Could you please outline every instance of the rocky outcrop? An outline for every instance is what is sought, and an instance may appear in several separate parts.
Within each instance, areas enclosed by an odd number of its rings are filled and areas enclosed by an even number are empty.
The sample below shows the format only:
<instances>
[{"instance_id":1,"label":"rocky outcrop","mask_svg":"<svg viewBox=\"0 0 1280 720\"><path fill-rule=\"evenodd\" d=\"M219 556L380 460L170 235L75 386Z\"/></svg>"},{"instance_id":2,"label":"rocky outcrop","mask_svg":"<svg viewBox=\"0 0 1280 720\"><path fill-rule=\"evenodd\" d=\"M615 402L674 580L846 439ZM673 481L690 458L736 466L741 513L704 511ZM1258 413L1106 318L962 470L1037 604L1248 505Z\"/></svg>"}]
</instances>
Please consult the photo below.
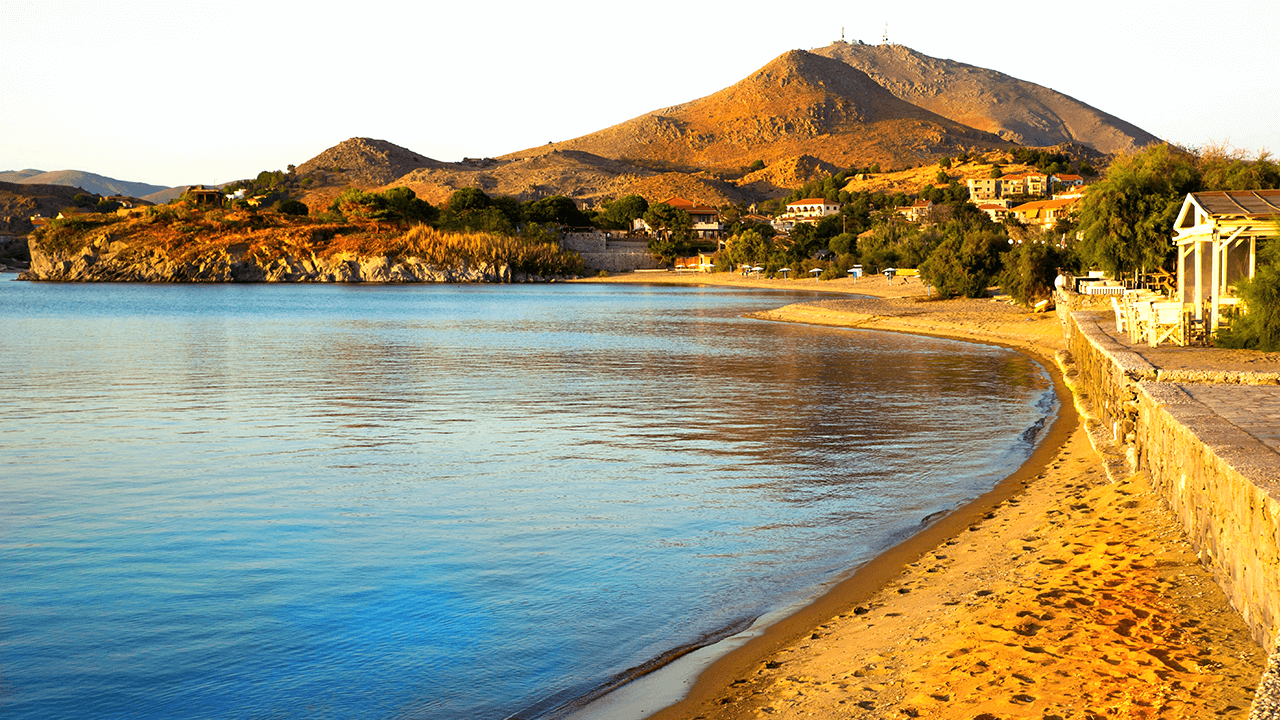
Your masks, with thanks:
<instances>
[{"instance_id":1,"label":"rocky outcrop","mask_svg":"<svg viewBox=\"0 0 1280 720\"><path fill-rule=\"evenodd\" d=\"M71 282L157 282L180 283L281 282L313 283L320 282L360 283L471 283L542 282L557 279L513 272L509 266L484 263L454 267L438 267L415 257L365 256L343 253L321 257L313 254L260 258L246 253L247 248L235 246L190 257L174 258L155 248L135 250L128 243L111 239L110 234L103 234L81 249L65 252L30 244L31 268L18 279Z\"/></svg>"}]
</instances>

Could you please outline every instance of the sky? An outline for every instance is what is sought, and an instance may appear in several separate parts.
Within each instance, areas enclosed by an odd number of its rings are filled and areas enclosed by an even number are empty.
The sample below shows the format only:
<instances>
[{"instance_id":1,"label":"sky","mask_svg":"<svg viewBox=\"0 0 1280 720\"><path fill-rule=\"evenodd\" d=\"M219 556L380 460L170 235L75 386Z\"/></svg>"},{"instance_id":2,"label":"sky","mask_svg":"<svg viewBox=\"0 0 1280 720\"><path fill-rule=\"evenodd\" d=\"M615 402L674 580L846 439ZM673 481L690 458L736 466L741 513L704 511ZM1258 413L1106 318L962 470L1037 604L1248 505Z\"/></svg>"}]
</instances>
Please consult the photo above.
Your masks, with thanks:
<instances>
[{"instance_id":1,"label":"sky","mask_svg":"<svg viewBox=\"0 0 1280 720\"><path fill-rule=\"evenodd\" d=\"M884 37L928 55L981 66L1057 90L1178 144L1196 147L1224 144L1250 154L1280 149L1280 2L1094 2L969 4L926 0L899 3L813 0L795 5L776 2L508 2L253 2L27 2L0 0L0 170L82 170L128 181L167 185L223 183L301 163L352 136L383 139L441 161L496 156L593 132L651 111L705 96L732 85L786 51L822 47L841 37L876 44Z\"/></svg>"}]
</instances>

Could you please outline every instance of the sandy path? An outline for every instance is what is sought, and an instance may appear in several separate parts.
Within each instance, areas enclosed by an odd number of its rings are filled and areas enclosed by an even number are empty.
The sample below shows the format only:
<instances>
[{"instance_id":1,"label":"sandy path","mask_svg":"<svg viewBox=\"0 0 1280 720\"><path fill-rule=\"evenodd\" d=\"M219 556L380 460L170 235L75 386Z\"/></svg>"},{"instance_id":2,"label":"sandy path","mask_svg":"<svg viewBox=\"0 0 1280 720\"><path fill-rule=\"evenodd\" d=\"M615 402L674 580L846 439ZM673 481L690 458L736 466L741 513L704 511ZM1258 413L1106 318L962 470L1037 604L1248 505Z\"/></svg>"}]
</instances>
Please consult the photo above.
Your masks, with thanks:
<instances>
[{"instance_id":1,"label":"sandy path","mask_svg":"<svg viewBox=\"0 0 1280 720\"><path fill-rule=\"evenodd\" d=\"M770 642L739 651L705 673L687 700L656 715L657 719L818 718L1160 718L1246 717L1267 659L1141 475L1110 481L1082 423L1055 439L1016 493L981 514L949 518L954 527L940 544L910 550L888 573L847 590ZM1062 342L1054 315L1035 315L992 301L919 302L868 298L832 298L760 314L769 319L924 333L995 342L1030 351L1049 361ZM896 293L881 280L879 296Z\"/></svg>"}]
</instances>

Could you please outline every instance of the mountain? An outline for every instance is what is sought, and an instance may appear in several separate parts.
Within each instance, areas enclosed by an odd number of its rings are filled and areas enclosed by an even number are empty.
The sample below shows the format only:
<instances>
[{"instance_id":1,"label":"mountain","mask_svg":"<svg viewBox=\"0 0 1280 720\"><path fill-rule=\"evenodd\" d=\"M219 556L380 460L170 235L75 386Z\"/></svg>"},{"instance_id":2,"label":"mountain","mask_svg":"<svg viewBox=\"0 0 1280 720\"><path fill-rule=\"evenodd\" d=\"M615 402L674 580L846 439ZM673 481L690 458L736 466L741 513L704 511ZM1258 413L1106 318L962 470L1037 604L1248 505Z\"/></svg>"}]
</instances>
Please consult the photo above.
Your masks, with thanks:
<instances>
[{"instance_id":1,"label":"mountain","mask_svg":"<svg viewBox=\"0 0 1280 720\"><path fill-rule=\"evenodd\" d=\"M92 173L76 170L65 170L48 172L30 169L18 171L0 172L0 182L28 184L56 185L77 187L90 194L106 196L119 195L139 198L166 189L166 187L137 182L122 181Z\"/></svg>"},{"instance_id":2,"label":"mountain","mask_svg":"<svg viewBox=\"0 0 1280 720\"><path fill-rule=\"evenodd\" d=\"M583 151L610 158L661 165L671 169L733 169L761 160L767 163L806 154L840 167L877 163L890 166L916 164L933 157L971 149L1009 148L1012 143L946 118L895 97L863 73L842 62L799 50L786 52L736 85L698 100L656 111L586 136L510 155L506 158L542 154L553 149Z\"/></svg>"},{"instance_id":3,"label":"mountain","mask_svg":"<svg viewBox=\"0 0 1280 720\"><path fill-rule=\"evenodd\" d=\"M994 71L946 59L933 58L901 45L836 42L826 47L813 50L815 54L842 62L864 74L898 98L959 123L998 135L1006 140L1025 146L1047 146L1076 141L1107 154L1130 152L1160 140L1155 136L1127 122L1054 90Z\"/></svg>"}]
</instances>

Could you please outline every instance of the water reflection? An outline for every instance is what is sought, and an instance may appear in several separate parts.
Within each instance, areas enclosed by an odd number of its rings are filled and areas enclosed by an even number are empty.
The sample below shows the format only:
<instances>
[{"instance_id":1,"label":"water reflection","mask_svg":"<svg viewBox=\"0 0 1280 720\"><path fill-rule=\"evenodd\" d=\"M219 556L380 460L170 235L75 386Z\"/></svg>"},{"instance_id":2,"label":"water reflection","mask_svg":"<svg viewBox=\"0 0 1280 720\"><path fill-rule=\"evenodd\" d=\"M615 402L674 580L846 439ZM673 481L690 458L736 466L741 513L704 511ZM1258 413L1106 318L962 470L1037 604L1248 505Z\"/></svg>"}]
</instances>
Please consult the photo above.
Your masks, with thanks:
<instances>
[{"instance_id":1,"label":"water reflection","mask_svg":"<svg viewBox=\"0 0 1280 720\"><path fill-rule=\"evenodd\" d=\"M17 475L0 489L0 601L11 620L0 656L14 718L71 714L213 717L304 707L312 717L453 716L502 717L561 692L571 692L805 591L917 526L921 517L979 492L1019 462L1029 449L1015 438L1041 415L1034 402L1049 387L1039 366L1005 350L932 339L757 322L738 315L786 303L787 297L708 290L573 286L434 288L60 286L10 283L0 289L0 319L13 331L0 348L5 385L31 389L4 397L3 432Z\"/></svg>"}]
</instances>

